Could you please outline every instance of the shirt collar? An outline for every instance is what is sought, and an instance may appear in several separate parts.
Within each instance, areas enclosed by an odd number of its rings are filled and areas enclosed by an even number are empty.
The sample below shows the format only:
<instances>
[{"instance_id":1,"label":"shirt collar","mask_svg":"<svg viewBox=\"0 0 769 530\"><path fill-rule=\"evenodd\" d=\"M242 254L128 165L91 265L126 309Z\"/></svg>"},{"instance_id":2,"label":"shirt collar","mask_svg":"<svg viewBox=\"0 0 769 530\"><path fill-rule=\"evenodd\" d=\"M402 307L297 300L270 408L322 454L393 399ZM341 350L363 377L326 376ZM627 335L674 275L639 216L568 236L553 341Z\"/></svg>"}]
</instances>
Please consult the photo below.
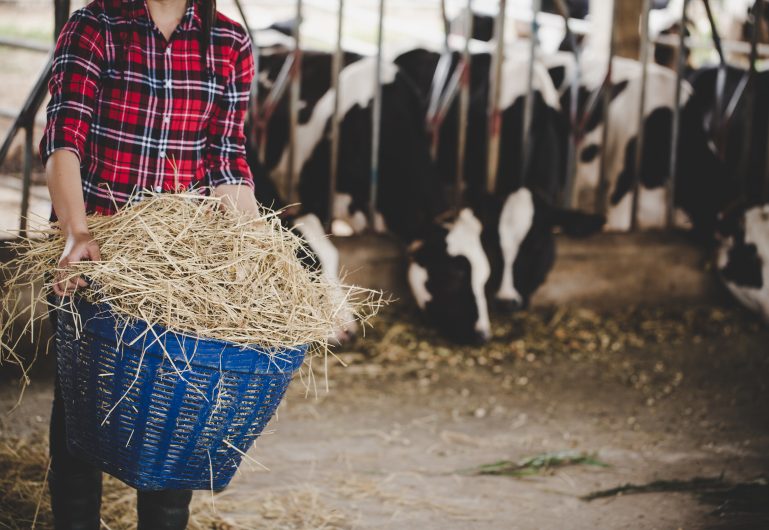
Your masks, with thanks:
<instances>
[{"instance_id":1,"label":"shirt collar","mask_svg":"<svg viewBox=\"0 0 769 530\"><path fill-rule=\"evenodd\" d=\"M202 28L201 20L199 12L198 0L188 0L188 5L185 12L181 20L180 25L183 30L189 31ZM148 24L152 22L149 14L149 10L146 4L146 0L123 0L128 4L127 15L132 20L143 22Z\"/></svg>"}]
</instances>

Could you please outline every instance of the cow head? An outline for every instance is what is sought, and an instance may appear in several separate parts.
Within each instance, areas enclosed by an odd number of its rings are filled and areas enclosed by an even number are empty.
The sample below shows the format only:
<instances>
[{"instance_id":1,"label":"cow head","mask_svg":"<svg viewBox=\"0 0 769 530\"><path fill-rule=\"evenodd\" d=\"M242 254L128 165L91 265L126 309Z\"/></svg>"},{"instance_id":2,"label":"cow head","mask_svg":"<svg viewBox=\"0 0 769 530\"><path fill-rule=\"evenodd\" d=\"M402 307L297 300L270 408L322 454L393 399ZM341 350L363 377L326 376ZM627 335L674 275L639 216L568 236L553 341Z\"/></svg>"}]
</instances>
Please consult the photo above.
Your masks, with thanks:
<instances>
[{"instance_id":1,"label":"cow head","mask_svg":"<svg viewBox=\"0 0 769 530\"><path fill-rule=\"evenodd\" d=\"M491 336L485 289L490 273L490 265L481 241L482 224L470 209L463 209L453 221L436 224L430 228L424 239L416 241L410 248L410 261L408 273L409 284L418 306L447 337L460 342L484 342Z\"/></svg>"},{"instance_id":2,"label":"cow head","mask_svg":"<svg viewBox=\"0 0 769 530\"><path fill-rule=\"evenodd\" d=\"M762 316L765 321L769 324L769 203L748 208L735 208L721 216L718 231L720 243L717 256L717 266L719 274L727 287L739 302Z\"/></svg>"},{"instance_id":3,"label":"cow head","mask_svg":"<svg viewBox=\"0 0 769 530\"><path fill-rule=\"evenodd\" d=\"M604 217L555 208L525 187L504 196L485 197L470 208L463 209L452 222L436 222L423 237L411 245L408 277L409 285L418 306L447 337L462 342L481 342L490 338L489 307L508 311L527 307L531 296L544 281L555 260L554 228L558 227L570 235L587 235L601 229L605 221Z\"/></svg>"}]
</instances>

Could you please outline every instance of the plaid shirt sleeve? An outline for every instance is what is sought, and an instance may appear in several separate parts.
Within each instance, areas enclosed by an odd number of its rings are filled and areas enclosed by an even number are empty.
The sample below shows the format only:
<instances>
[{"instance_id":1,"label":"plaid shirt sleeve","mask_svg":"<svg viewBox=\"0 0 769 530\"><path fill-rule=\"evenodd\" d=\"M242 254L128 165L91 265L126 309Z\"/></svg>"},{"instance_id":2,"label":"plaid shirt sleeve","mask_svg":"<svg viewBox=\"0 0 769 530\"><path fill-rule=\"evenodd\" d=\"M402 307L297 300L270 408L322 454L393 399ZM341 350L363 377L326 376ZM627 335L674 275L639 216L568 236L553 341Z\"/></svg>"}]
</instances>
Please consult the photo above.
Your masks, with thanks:
<instances>
[{"instance_id":1,"label":"plaid shirt sleeve","mask_svg":"<svg viewBox=\"0 0 769 530\"><path fill-rule=\"evenodd\" d=\"M84 155L84 147L93 115L104 58L104 43L98 19L87 9L82 9L74 13L63 29L57 42L49 85L49 90L52 96L47 108L47 124L40 145L40 153L44 165L55 150L62 149L74 152L82 162Z\"/></svg>"},{"instance_id":2,"label":"plaid shirt sleeve","mask_svg":"<svg viewBox=\"0 0 769 530\"><path fill-rule=\"evenodd\" d=\"M207 178L209 186L213 188L223 184L244 184L253 188L253 177L246 160L245 146L244 121L248 106L251 84L255 72L250 38L246 34L239 48L236 60L227 81L224 91L216 105L209 122L207 151L208 163Z\"/></svg>"}]
</instances>

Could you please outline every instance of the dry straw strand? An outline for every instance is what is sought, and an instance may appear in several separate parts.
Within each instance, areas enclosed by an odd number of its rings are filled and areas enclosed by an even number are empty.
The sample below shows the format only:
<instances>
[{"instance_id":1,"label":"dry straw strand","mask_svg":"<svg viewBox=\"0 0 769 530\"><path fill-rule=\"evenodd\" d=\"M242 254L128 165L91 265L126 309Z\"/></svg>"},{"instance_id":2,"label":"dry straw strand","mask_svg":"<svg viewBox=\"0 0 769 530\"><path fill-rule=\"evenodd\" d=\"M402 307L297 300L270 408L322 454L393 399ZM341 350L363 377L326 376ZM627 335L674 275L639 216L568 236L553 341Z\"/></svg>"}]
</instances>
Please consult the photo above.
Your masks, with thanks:
<instances>
[{"instance_id":1,"label":"dry straw strand","mask_svg":"<svg viewBox=\"0 0 769 530\"><path fill-rule=\"evenodd\" d=\"M103 260L78 262L65 273L71 278L82 274L91 286L82 293L89 301L109 303L114 313L128 322L141 320L181 334L276 351L309 343L318 351L328 351L328 340L336 329L354 319L366 324L385 302L380 292L344 285L326 277L318 268L304 266L299 256L309 255L304 241L280 222L279 213L265 210L252 217L222 206L223 199L191 192L171 193L145 193L112 216L88 216L89 231L99 246ZM11 330L23 323L23 333L32 334L35 313L44 316L38 304L51 305L46 296L51 286L51 272L55 271L66 241L55 224L16 244L16 256L3 270L6 281L0 325L0 360L24 364L16 351L18 342ZM59 300L58 309L77 312L70 300Z\"/></svg>"}]
</instances>

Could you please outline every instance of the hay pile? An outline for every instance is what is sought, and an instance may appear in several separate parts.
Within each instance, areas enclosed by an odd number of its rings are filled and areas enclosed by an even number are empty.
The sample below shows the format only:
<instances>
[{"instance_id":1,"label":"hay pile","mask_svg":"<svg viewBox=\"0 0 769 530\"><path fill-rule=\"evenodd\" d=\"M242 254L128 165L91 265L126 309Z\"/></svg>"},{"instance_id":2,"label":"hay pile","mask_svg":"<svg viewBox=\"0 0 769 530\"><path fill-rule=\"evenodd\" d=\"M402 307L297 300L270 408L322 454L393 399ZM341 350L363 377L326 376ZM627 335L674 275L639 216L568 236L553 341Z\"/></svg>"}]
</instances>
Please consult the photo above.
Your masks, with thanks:
<instances>
[{"instance_id":1,"label":"hay pile","mask_svg":"<svg viewBox=\"0 0 769 530\"><path fill-rule=\"evenodd\" d=\"M191 515L188 526L189 530L249 530L257 528L269 528L277 530L330 529L349 528L351 524L349 515L330 504L318 489L308 484L302 484L291 487L240 491L233 487L213 496L209 492L195 492L190 508ZM53 528L49 494L46 478L49 463L47 441L38 437L28 439L13 438L0 440L0 528L15 530L44 530ZM136 491L105 473L104 478L101 516L103 527L110 530L128 530L136 528Z\"/></svg>"},{"instance_id":2,"label":"hay pile","mask_svg":"<svg viewBox=\"0 0 769 530\"><path fill-rule=\"evenodd\" d=\"M193 336L227 341L235 344L274 348L310 344L324 346L334 330L355 320L366 322L382 304L382 294L357 287L343 286L326 278L317 267L304 267L299 257L308 256L304 241L282 225L276 212L264 212L255 218L221 206L221 199L189 193L174 194L151 194L110 216L91 216L88 220L89 230L101 249L102 261L76 263L68 273L72 277L83 275L91 284L83 293L90 301L107 303L122 317L161 325L173 331ZM37 304L46 304L45 294L65 244L58 227L54 226L17 245L18 256L5 267L5 274L9 276L3 301L2 358L20 361L13 351L15 343L7 339L13 322L23 316L26 331L33 329L29 315Z\"/></svg>"}]
</instances>

